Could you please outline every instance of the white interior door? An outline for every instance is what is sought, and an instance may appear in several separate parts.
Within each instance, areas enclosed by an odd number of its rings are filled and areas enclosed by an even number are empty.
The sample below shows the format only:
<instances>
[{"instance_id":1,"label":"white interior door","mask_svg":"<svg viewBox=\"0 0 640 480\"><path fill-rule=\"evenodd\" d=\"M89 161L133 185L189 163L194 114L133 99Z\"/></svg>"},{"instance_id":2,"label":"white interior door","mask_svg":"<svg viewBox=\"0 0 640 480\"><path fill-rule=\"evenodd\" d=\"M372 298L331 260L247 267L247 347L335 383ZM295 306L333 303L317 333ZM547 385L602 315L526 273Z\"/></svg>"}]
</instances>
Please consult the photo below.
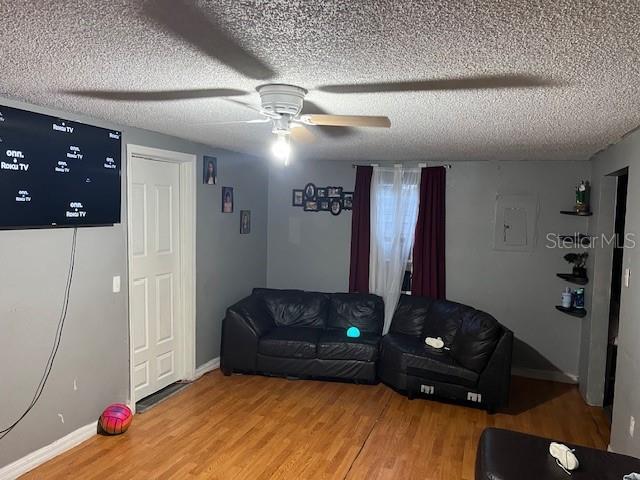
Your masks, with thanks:
<instances>
[{"instance_id":1,"label":"white interior door","mask_svg":"<svg viewBox=\"0 0 640 480\"><path fill-rule=\"evenodd\" d=\"M133 360L132 376L133 398L137 401L180 379L183 357L181 336L183 335L184 321L181 317L180 224L180 166L175 163L135 158L130 158L129 178L130 280L130 314Z\"/></svg>"}]
</instances>

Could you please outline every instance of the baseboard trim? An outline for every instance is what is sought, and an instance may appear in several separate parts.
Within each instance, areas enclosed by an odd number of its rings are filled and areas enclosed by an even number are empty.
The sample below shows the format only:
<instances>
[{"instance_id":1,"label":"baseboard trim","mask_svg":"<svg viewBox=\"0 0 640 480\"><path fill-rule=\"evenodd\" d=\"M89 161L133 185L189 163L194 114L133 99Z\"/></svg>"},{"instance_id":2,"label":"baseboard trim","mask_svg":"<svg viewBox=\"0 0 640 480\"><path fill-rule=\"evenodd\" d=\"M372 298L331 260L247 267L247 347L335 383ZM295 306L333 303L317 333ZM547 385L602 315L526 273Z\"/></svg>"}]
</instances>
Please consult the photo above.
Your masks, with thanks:
<instances>
[{"instance_id":1,"label":"baseboard trim","mask_svg":"<svg viewBox=\"0 0 640 480\"><path fill-rule=\"evenodd\" d=\"M220 356L213 359L196 368L192 380L195 380L199 378L203 375L220 367Z\"/></svg>"},{"instance_id":2,"label":"baseboard trim","mask_svg":"<svg viewBox=\"0 0 640 480\"><path fill-rule=\"evenodd\" d=\"M515 367L512 370L512 375L520 376L534 379L551 381L560 383L579 384L579 377L576 375L558 371L543 370Z\"/></svg>"},{"instance_id":3,"label":"baseboard trim","mask_svg":"<svg viewBox=\"0 0 640 480\"><path fill-rule=\"evenodd\" d=\"M0 468L0 480L13 480L55 457L91 438L97 434L97 424L96 421L79 428L63 437L31 453L4 467Z\"/></svg>"}]
</instances>

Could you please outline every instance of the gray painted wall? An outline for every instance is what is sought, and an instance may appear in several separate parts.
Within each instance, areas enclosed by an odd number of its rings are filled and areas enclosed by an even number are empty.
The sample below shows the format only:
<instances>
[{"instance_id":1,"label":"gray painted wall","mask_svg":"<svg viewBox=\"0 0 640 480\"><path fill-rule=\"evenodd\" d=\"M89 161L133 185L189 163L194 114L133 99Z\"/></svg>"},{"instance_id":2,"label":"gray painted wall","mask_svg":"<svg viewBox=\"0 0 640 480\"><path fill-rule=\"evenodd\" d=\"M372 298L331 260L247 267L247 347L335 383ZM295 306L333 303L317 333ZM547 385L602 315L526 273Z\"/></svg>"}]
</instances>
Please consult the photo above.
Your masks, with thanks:
<instances>
[{"instance_id":1,"label":"gray painted wall","mask_svg":"<svg viewBox=\"0 0 640 480\"><path fill-rule=\"evenodd\" d=\"M590 178L590 162L456 162L447 173L447 289L449 299L469 304L489 312L515 332L519 340L515 349L514 365L523 368L551 371L576 377L578 372L581 320L562 314L554 309L566 284L555 276L556 272L568 271L568 266L561 257L567 252L545 248L546 232L570 233L586 229L588 220L560 215L559 210L570 208L575 200L573 190L578 180ZM297 288L326 291L346 291L348 287L350 244L350 213L334 217L328 214L304 212L291 206L291 190L311 181L317 184L354 186L355 173L349 162L318 161L301 162L286 170L273 165L270 170L268 246L268 286L276 288ZM535 249L530 253L499 252L493 250L495 199L496 193L536 194L539 199L538 239Z\"/></svg>"},{"instance_id":2,"label":"gray painted wall","mask_svg":"<svg viewBox=\"0 0 640 480\"><path fill-rule=\"evenodd\" d=\"M640 457L640 431L636 430L633 438L629 432L630 416L640 421L640 383L637 376L640 368L640 298L638 294L640 266L640 211L637 207L640 203L640 132L635 132L616 145L597 155L593 162L593 185L594 189L596 234L605 233L609 234L613 231L611 201L611 192L615 190L612 179L604 176L628 166L629 179L625 225L626 232L634 234L637 245L624 251L623 268L631 268L631 280L629 288L622 287L615 393L610 445L614 451ZM601 384L604 373L604 362L603 351L606 347L608 304L610 291L611 255L608 249L594 249L593 302L599 304L599 309L594 304L594 314L583 336L584 352L591 350L590 360L585 362L584 369L589 371L590 387L587 393L601 398Z\"/></svg>"},{"instance_id":3,"label":"gray painted wall","mask_svg":"<svg viewBox=\"0 0 640 480\"><path fill-rule=\"evenodd\" d=\"M586 231L588 219L558 214L560 210L570 209L574 202L574 189L579 180L590 178L590 164L586 162L467 162L454 164L447 174L447 292L449 298L489 312L514 331L517 339L514 349L513 366L528 369L545 370L576 377L578 373L581 320L558 312L553 306L560 304L560 294L568 284L555 276L557 272L570 272L569 266L562 258L567 251L547 248L546 233L568 234L578 231ZM531 253L493 251L494 216L496 192L507 194L532 194L538 197L539 213L537 225L537 241Z\"/></svg>"},{"instance_id":4,"label":"gray painted wall","mask_svg":"<svg viewBox=\"0 0 640 480\"><path fill-rule=\"evenodd\" d=\"M285 168L273 163L269 170L269 204L267 274L268 286L274 288L295 288L331 292L343 292L348 290L348 281L350 257L351 211L344 211L337 217L328 212L306 212L300 207L292 207L292 189L303 189L307 183L311 182L318 186L342 186L347 191L352 191L355 183L355 171L350 162L300 160Z\"/></svg>"},{"instance_id":5,"label":"gray painted wall","mask_svg":"<svg viewBox=\"0 0 640 480\"><path fill-rule=\"evenodd\" d=\"M113 227L79 228L76 266L67 319L59 352L46 388L37 406L0 444L0 467L5 465L97 419L106 403L127 400L129 384L127 299L126 235L124 223ZM220 349L220 325L226 307L249 293L251 288L266 284L267 168L262 160L139 129L124 127L68 113L41 108L1 98L0 104L21 108L123 131L123 174L126 161L124 146L129 143L189 153L198 154L197 227L197 339L196 352L198 365L218 356ZM0 399L0 427L12 423L28 404L41 375L52 344L62 299L72 235L71 229L0 231L0 378L3 384ZM218 156L220 169L218 186L201 185L202 154ZM221 185L235 187L235 213L221 214ZM252 234L239 235L239 209L250 209L252 213ZM123 288L120 294L110 292L113 275L121 275Z\"/></svg>"}]
</instances>

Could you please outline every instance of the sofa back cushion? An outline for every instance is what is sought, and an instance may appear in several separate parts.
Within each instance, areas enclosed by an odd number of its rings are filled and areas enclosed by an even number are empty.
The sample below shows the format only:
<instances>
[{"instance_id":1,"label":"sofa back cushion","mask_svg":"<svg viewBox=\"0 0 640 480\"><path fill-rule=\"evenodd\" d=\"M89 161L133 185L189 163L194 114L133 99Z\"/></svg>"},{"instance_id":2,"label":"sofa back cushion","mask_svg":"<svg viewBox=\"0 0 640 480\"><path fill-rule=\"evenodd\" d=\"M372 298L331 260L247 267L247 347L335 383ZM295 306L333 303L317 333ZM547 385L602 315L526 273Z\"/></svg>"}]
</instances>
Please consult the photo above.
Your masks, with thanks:
<instances>
[{"instance_id":1,"label":"sofa back cushion","mask_svg":"<svg viewBox=\"0 0 640 480\"><path fill-rule=\"evenodd\" d=\"M407 295L402 294L395 311L390 328L390 333L398 333L411 336L418 337L422 336L424 325L428 315L429 310L434 299L426 297Z\"/></svg>"},{"instance_id":2,"label":"sofa back cushion","mask_svg":"<svg viewBox=\"0 0 640 480\"><path fill-rule=\"evenodd\" d=\"M450 354L456 361L464 367L479 373L483 370L494 350L503 330L499 323L490 315L484 312L472 309L462 314L460 327L457 332L450 346Z\"/></svg>"},{"instance_id":3,"label":"sofa back cushion","mask_svg":"<svg viewBox=\"0 0 640 480\"><path fill-rule=\"evenodd\" d=\"M440 337L443 339L445 346L450 347L462 323L463 316L468 312L474 310L473 308L462 304L446 300L433 300L423 327L422 333L422 337Z\"/></svg>"},{"instance_id":4,"label":"sofa back cushion","mask_svg":"<svg viewBox=\"0 0 640 480\"><path fill-rule=\"evenodd\" d=\"M296 290L286 290L256 289L253 294L262 298L269 313L278 327L306 327L325 328L327 322L328 312L328 299L325 294L313 292L307 292Z\"/></svg>"},{"instance_id":5,"label":"sofa back cushion","mask_svg":"<svg viewBox=\"0 0 640 480\"><path fill-rule=\"evenodd\" d=\"M344 329L354 326L363 332L373 333L381 335L384 321L384 304L382 298L376 295L371 294L351 293L337 293L329 295L329 316L327 325L329 328Z\"/></svg>"}]
</instances>

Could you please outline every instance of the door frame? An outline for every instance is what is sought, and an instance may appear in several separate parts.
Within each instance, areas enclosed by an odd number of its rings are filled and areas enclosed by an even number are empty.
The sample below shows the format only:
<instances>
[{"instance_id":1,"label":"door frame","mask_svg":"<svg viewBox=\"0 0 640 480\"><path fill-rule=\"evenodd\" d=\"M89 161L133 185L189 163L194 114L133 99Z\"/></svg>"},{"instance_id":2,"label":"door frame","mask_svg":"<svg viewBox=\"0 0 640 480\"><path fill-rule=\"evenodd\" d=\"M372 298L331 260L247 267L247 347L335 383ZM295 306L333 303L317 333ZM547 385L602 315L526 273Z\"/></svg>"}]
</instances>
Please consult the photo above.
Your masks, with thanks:
<instances>
[{"instance_id":1,"label":"door frame","mask_svg":"<svg viewBox=\"0 0 640 480\"><path fill-rule=\"evenodd\" d=\"M195 346L196 312L196 176L197 155L178 152L131 144L127 144L126 188L127 268L127 276L129 341L129 406L135 414L134 364L133 327L132 323L131 300L132 277L131 272L132 263L130 246L132 242L130 225L131 213L131 185L130 181L132 161L134 157L154 161L175 163L179 165L179 173L180 197L179 201L180 215L180 257L181 279L180 291L181 299L181 314L183 319L182 344L182 371L178 372L181 379L191 379L195 376L196 358Z\"/></svg>"}]
</instances>

